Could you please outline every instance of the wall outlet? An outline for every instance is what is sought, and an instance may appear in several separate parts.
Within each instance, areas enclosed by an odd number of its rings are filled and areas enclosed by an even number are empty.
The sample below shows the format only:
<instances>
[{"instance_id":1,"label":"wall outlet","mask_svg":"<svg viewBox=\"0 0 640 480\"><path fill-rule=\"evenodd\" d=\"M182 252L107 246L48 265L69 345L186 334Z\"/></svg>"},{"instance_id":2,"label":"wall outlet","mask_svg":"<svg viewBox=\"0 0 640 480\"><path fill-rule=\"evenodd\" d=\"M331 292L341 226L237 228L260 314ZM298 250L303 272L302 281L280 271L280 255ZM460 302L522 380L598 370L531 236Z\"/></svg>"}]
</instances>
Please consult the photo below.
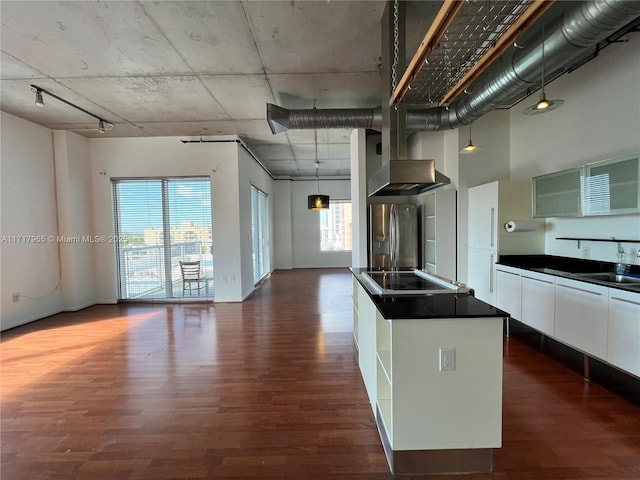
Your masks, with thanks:
<instances>
[{"instance_id":1,"label":"wall outlet","mask_svg":"<svg viewBox=\"0 0 640 480\"><path fill-rule=\"evenodd\" d=\"M18 293L13 293L12 298L14 303L19 302L20 300L20 294Z\"/></svg>"},{"instance_id":2,"label":"wall outlet","mask_svg":"<svg viewBox=\"0 0 640 480\"><path fill-rule=\"evenodd\" d=\"M439 371L455 371L455 348L449 347L440 347L439 352Z\"/></svg>"},{"instance_id":3,"label":"wall outlet","mask_svg":"<svg viewBox=\"0 0 640 480\"><path fill-rule=\"evenodd\" d=\"M591 252L590 247L588 247L584 246L586 247L582 247L582 254L583 258L588 259L592 258L591 257Z\"/></svg>"}]
</instances>

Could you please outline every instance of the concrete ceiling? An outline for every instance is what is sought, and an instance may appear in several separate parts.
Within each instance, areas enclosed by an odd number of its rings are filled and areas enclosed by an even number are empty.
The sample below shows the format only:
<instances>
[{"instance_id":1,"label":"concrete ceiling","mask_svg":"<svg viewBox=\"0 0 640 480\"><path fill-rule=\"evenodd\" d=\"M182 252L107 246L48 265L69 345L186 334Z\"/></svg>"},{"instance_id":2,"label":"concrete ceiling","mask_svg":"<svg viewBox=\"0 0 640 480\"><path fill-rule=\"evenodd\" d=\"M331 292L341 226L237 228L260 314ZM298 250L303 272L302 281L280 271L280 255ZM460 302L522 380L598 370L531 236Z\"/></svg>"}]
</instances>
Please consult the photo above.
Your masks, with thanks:
<instances>
[{"instance_id":1,"label":"concrete ceiling","mask_svg":"<svg viewBox=\"0 0 640 480\"><path fill-rule=\"evenodd\" d=\"M1 110L55 130L70 130L86 137L134 137L177 136L188 140L217 135L240 135L275 176L315 176L315 158L320 162L319 176L350 176L349 129L297 130L273 136L266 122L266 102L289 108L368 108L380 106L381 19L385 1L99 1L0 1L1 25ZM45 94L45 107L36 108L30 84L35 84L113 123L115 127L101 135L97 120Z\"/></svg>"}]
</instances>

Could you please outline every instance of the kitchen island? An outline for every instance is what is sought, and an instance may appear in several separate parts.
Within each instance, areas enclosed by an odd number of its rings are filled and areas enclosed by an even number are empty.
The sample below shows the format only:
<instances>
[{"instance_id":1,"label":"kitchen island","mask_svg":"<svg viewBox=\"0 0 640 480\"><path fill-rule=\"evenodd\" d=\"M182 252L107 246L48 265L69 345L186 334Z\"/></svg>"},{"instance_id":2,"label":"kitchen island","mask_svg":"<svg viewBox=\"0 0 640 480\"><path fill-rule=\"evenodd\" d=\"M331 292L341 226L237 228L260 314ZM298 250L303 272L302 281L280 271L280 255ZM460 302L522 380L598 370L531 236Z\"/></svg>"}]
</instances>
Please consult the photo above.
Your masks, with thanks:
<instances>
[{"instance_id":1,"label":"kitchen island","mask_svg":"<svg viewBox=\"0 0 640 480\"><path fill-rule=\"evenodd\" d=\"M503 321L508 314L465 293L377 295L371 293L362 281L363 269L353 268L354 336L360 368L390 468L393 474L430 474L487 472L492 471L493 449L501 447L502 415L502 371Z\"/></svg>"}]
</instances>

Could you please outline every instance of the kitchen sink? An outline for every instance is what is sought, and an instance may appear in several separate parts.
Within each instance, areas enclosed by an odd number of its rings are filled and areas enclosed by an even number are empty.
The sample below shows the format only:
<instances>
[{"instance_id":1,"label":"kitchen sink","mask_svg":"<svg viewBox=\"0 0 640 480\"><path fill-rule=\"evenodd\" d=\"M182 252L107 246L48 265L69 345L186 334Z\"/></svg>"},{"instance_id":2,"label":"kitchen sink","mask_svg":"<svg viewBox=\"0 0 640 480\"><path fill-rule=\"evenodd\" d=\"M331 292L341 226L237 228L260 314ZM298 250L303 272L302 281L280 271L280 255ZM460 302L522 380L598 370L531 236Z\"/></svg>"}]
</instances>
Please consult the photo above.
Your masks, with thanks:
<instances>
[{"instance_id":1,"label":"kitchen sink","mask_svg":"<svg viewBox=\"0 0 640 480\"><path fill-rule=\"evenodd\" d=\"M640 278L624 275L618 275L614 273L587 273L585 274L576 274L577 277L592 279L593 280L607 282L621 284L621 283L628 284L636 284L640 285Z\"/></svg>"}]
</instances>

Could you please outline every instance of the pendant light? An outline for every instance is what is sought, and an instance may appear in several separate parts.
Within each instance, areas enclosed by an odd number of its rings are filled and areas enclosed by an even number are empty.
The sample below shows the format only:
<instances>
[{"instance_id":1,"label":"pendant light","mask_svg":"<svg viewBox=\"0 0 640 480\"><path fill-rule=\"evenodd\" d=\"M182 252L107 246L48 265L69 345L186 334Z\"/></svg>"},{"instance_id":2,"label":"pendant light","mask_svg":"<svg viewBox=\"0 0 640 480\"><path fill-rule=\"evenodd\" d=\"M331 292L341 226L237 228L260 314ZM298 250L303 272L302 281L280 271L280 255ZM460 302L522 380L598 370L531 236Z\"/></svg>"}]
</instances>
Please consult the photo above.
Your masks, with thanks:
<instances>
[{"instance_id":1,"label":"pendant light","mask_svg":"<svg viewBox=\"0 0 640 480\"><path fill-rule=\"evenodd\" d=\"M473 144L471 136L471 123L469 123L469 141L467 145L461 149L459 153L462 154L471 154L476 152L476 151L480 148Z\"/></svg>"},{"instance_id":2,"label":"pendant light","mask_svg":"<svg viewBox=\"0 0 640 480\"><path fill-rule=\"evenodd\" d=\"M545 30L543 24L542 31L542 64L541 87L540 99L537 103L526 108L523 112L526 115L535 115L554 110L560 107L565 102L562 100L548 100L545 91L545 73L544 69L545 63L544 49L545 39Z\"/></svg>"},{"instance_id":3,"label":"pendant light","mask_svg":"<svg viewBox=\"0 0 640 480\"><path fill-rule=\"evenodd\" d=\"M314 132L315 138L315 162L316 174L317 182L318 194L310 195L308 197L308 201L307 208L310 210L316 210L316 211L329 209L329 205L330 197L326 195L321 195L319 185L319 176L318 169L320 164L317 159L318 158L317 151L317 128ZM314 102L314 110L315 108L315 100Z\"/></svg>"}]
</instances>

